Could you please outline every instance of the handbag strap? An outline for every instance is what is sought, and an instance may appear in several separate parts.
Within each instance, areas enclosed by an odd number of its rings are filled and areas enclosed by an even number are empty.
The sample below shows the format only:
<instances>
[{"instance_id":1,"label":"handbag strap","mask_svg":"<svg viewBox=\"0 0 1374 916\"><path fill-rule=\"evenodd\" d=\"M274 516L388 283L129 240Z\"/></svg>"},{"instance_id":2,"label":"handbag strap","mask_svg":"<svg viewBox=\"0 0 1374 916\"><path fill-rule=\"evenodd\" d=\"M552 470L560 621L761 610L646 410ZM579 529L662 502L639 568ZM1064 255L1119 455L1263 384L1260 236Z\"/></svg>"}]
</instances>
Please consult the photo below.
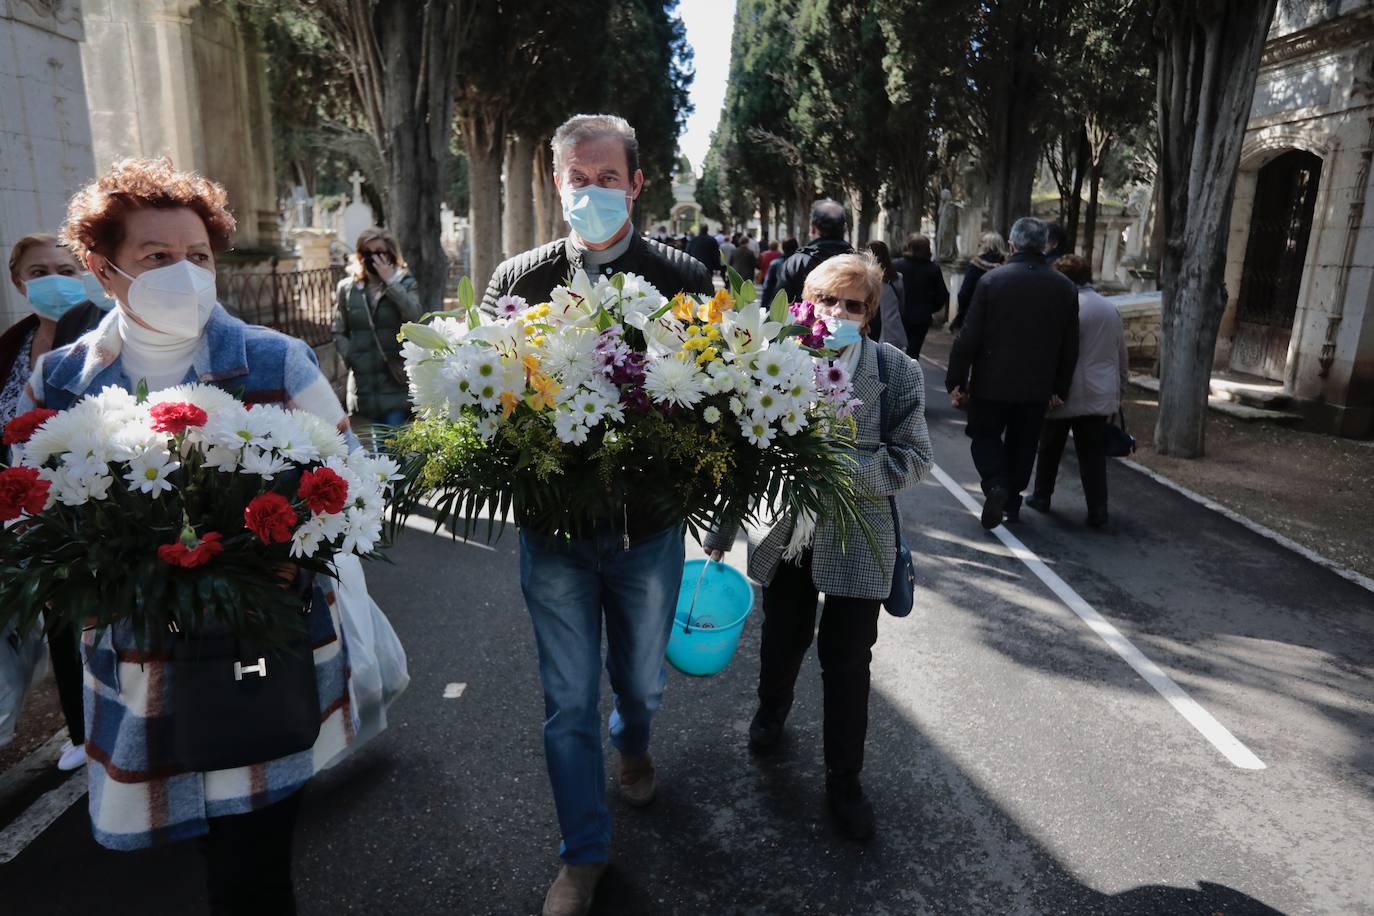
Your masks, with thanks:
<instances>
[{"instance_id":1,"label":"handbag strap","mask_svg":"<svg viewBox=\"0 0 1374 916\"><path fill-rule=\"evenodd\" d=\"M883 355L883 346L875 343L879 383L882 387L879 397L880 443L887 444L887 398L888 366ZM901 542L901 523L895 497L890 495L888 498L891 510L894 528L894 544Z\"/></svg>"},{"instance_id":2,"label":"handbag strap","mask_svg":"<svg viewBox=\"0 0 1374 916\"><path fill-rule=\"evenodd\" d=\"M385 367L388 360L385 350L380 343L375 323L374 309L379 307L382 299L386 295L385 282L383 288L378 294L375 306L368 304L366 289L362 290L364 310L367 319L374 345L382 359Z\"/></svg>"}]
</instances>

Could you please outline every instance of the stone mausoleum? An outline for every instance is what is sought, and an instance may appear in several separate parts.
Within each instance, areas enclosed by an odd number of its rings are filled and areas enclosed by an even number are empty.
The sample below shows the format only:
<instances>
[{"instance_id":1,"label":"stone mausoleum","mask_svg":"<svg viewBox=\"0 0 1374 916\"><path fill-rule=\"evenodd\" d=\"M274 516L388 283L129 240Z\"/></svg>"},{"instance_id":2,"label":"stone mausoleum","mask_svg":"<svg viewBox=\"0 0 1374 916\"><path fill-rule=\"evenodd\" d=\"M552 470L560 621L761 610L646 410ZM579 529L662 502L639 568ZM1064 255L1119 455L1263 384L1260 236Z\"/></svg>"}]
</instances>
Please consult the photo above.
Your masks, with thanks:
<instances>
[{"instance_id":1,"label":"stone mausoleum","mask_svg":"<svg viewBox=\"0 0 1374 916\"><path fill-rule=\"evenodd\" d=\"M1229 305L1220 330L1215 368L1267 380L1282 389L1312 428L1348 436L1374 436L1374 193L1369 176L1374 149L1374 0L1281 0L1262 60L1237 183L1226 272Z\"/></svg>"}]
</instances>

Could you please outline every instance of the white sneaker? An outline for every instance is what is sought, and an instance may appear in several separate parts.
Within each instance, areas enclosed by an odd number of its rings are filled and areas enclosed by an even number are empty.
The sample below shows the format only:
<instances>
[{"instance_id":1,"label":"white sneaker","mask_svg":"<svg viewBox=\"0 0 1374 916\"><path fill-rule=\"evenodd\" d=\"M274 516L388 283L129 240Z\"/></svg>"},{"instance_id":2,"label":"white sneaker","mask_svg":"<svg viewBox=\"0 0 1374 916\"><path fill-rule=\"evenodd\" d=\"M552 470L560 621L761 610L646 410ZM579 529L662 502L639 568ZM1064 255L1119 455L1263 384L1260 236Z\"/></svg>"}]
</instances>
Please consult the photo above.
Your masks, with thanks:
<instances>
[{"instance_id":1,"label":"white sneaker","mask_svg":"<svg viewBox=\"0 0 1374 916\"><path fill-rule=\"evenodd\" d=\"M69 740L64 746L57 765L58 769L65 772L73 771L85 765L87 761L87 757L84 745L74 745Z\"/></svg>"}]
</instances>

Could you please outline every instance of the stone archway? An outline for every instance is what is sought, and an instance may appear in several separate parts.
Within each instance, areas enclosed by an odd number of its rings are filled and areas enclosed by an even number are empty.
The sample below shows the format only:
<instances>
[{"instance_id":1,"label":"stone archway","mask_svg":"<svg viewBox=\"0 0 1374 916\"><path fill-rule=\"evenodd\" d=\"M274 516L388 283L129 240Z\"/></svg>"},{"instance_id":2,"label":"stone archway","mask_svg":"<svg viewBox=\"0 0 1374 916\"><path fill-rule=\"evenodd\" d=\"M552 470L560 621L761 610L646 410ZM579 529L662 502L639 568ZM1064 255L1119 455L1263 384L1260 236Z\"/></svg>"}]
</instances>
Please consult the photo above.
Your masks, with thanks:
<instances>
[{"instance_id":1,"label":"stone archway","mask_svg":"<svg viewBox=\"0 0 1374 916\"><path fill-rule=\"evenodd\" d=\"M670 231L675 235L687 234L693 225L699 221L700 215L700 206L693 202L684 202L676 205L672 210L670 216Z\"/></svg>"},{"instance_id":2,"label":"stone archway","mask_svg":"<svg viewBox=\"0 0 1374 916\"><path fill-rule=\"evenodd\" d=\"M1286 379L1295 319L1298 313L1321 178L1323 158L1304 150L1291 148L1269 154L1258 168L1248 169L1249 210L1243 258L1240 262L1235 304L1229 328L1231 370L1278 380Z\"/></svg>"}]
</instances>

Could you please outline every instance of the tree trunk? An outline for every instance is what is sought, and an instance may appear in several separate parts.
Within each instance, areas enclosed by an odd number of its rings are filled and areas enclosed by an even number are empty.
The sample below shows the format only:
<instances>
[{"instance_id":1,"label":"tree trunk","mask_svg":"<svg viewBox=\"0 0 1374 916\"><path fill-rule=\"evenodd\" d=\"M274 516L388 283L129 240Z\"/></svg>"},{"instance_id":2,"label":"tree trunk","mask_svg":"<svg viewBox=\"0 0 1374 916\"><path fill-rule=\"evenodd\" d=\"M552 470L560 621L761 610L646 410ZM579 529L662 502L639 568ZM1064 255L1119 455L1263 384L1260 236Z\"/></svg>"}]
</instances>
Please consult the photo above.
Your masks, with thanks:
<instances>
[{"instance_id":1,"label":"tree trunk","mask_svg":"<svg viewBox=\"0 0 1374 916\"><path fill-rule=\"evenodd\" d=\"M859 199L856 248L865 248L871 239L872 223L876 215L877 203L877 196L876 189L866 187L860 190Z\"/></svg>"},{"instance_id":2,"label":"tree trunk","mask_svg":"<svg viewBox=\"0 0 1374 916\"><path fill-rule=\"evenodd\" d=\"M1190 459L1204 454L1208 387L1218 330L1226 304L1224 270L1236 175L1263 47L1277 0L1218 0L1205 6L1179 0L1167 0L1157 9L1156 32L1160 38L1158 100L1160 127L1160 173L1165 241L1162 259L1163 301L1160 404L1155 434L1156 451Z\"/></svg>"},{"instance_id":3,"label":"tree trunk","mask_svg":"<svg viewBox=\"0 0 1374 916\"><path fill-rule=\"evenodd\" d=\"M1091 271L1095 252L1096 235L1099 210L1100 188L1107 153L1110 147L1110 138L1103 143L1100 155L1094 155L1090 168L1090 186L1089 199L1085 222L1085 237L1083 245L1083 255Z\"/></svg>"},{"instance_id":4,"label":"tree trunk","mask_svg":"<svg viewBox=\"0 0 1374 916\"><path fill-rule=\"evenodd\" d=\"M758 206L760 227L759 235L760 251L766 249L770 236L771 199L767 191L758 191L756 194L759 202Z\"/></svg>"},{"instance_id":5,"label":"tree trunk","mask_svg":"<svg viewBox=\"0 0 1374 916\"><path fill-rule=\"evenodd\" d=\"M1080 126L1075 150L1074 173L1065 229L1066 233L1065 252L1071 253L1076 250L1078 242L1079 221L1082 208L1082 188L1090 157L1090 148L1086 130Z\"/></svg>"},{"instance_id":6,"label":"tree trunk","mask_svg":"<svg viewBox=\"0 0 1374 916\"><path fill-rule=\"evenodd\" d=\"M534 222L535 244L541 246L550 241L549 226L548 201L543 188L545 165L540 152L548 146L546 142L535 142L531 162L531 182Z\"/></svg>"},{"instance_id":7,"label":"tree trunk","mask_svg":"<svg viewBox=\"0 0 1374 916\"><path fill-rule=\"evenodd\" d=\"M457 11L452 3L400 2L379 5L373 18L378 58L384 65L380 78L381 126L379 141L385 166L388 220L418 285L420 299L426 309L441 309L447 271L447 258L441 244L440 197L433 189L447 187L451 154L449 149L456 62L452 46L457 27Z\"/></svg>"},{"instance_id":8,"label":"tree trunk","mask_svg":"<svg viewBox=\"0 0 1374 916\"><path fill-rule=\"evenodd\" d=\"M539 182L538 189L544 200L546 224L544 229L547 241L552 241L569 235L569 228L562 215L562 202L553 179L552 153L547 151L542 153L542 161L537 160L536 166L539 174Z\"/></svg>"},{"instance_id":9,"label":"tree trunk","mask_svg":"<svg viewBox=\"0 0 1374 916\"><path fill-rule=\"evenodd\" d=\"M503 244L505 257L510 257L535 247L533 178L534 148L533 142L528 138L517 135L507 139L505 153L505 206L503 216Z\"/></svg>"},{"instance_id":10,"label":"tree trunk","mask_svg":"<svg viewBox=\"0 0 1374 916\"><path fill-rule=\"evenodd\" d=\"M477 290L484 290L501 258L501 204L502 194L501 175L504 147L504 115L498 112L479 112L469 113L463 120L464 144L469 160L469 189L472 263L470 267L473 284Z\"/></svg>"}]
</instances>

